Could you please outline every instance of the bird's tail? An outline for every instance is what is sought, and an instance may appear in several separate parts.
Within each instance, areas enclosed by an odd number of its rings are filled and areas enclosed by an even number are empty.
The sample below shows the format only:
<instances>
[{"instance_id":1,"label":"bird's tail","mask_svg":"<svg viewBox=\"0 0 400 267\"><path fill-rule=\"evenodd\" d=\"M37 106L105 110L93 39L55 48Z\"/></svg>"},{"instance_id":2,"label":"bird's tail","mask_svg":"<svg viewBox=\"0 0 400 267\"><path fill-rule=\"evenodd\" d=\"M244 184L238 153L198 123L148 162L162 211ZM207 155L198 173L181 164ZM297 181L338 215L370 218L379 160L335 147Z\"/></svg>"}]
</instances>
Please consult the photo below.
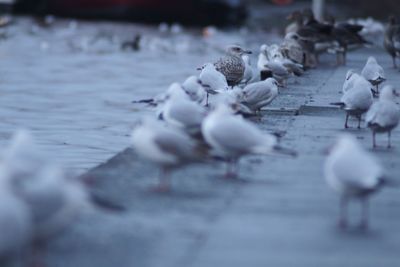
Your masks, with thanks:
<instances>
[{"instance_id":1,"label":"bird's tail","mask_svg":"<svg viewBox=\"0 0 400 267\"><path fill-rule=\"evenodd\" d=\"M255 148L253 152L256 154L267 155L281 155L285 156L296 157L298 153L295 150L288 148L283 147L277 144L271 147L269 146L260 146L256 148Z\"/></svg>"},{"instance_id":2,"label":"bird's tail","mask_svg":"<svg viewBox=\"0 0 400 267\"><path fill-rule=\"evenodd\" d=\"M341 108L345 107L345 103L341 102L334 102L330 103L330 105L339 106Z\"/></svg>"},{"instance_id":3,"label":"bird's tail","mask_svg":"<svg viewBox=\"0 0 400 267\"><path fill-rule=\"evenodd\" d=\"M93 204L97 207L101 209L106 211L117 212L121 212L125 211L125 208L122 206L96 194L95 193L91 193L90 195L90 199L92 203Z\"/></svg>"},{"instance_id":4,"label":"bird's tail","mask_svg":"<svg viewBox=\"0 0 400 267\"><path fill-rule=\"evenodd\" d=\"M131 102L135 104L140 103L145 103L150 104L154 102L154 99L150 98L152 99L144 99L138 100L134 100Z\"/></svg>"},{"instance_id":5,"label":"bird's tail","mask_svg":"<svg viewBox=\"0 0 400 267\"><path fill-rule=\"evenodd\" d=\"M399 187L400 185L400 181L397 180L391 177L385 176L379 178L378 186L381 187L383 186L388 187Z\"/></svg>"},{"instance_id":6,"label":"bird's tail","mask_svg":"<svg viewBox=\"0 0 400 267\"><path fill-rule=\"evenodd\" d=\"M297 151L296 151L292 149L283 147L279 145L275 145L273 148L273 152L274 154L278 154L287 156L296 157L298 155Z\"/></svg>"}]
</instances>

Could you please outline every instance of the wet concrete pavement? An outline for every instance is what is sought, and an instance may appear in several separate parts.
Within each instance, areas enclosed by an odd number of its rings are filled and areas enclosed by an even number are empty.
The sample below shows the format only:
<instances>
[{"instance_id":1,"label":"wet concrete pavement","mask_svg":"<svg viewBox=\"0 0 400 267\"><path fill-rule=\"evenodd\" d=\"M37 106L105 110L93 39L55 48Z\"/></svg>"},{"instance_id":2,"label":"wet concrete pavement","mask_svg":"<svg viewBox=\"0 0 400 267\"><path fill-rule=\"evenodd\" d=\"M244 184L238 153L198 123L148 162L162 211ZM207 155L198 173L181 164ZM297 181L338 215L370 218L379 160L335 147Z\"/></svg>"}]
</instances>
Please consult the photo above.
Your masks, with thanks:
<instances>
[{"instance_id":1,"label":"wet concrete pavement","mask_svg":"<svg viewBox=\"0 0 400 267\"><path fill-rule=\"evenodd\" d=\"M398 230L400 215L399 189L388 188L376 195L371 201L371 225L369 231L360 231L356 226L360 213L358 202L350 206L351 228L345 231L335 228L338 211L338 196L327 187L322 175L323 151L339 133L348 132L354 134L366 148L371 148L371 137L368 128L343 130L344 114L340 110L328 106L329 102L338 100L346 71L350 68L361 70L368 55L374 54L386 70L389 82L395 85L400 82L400 74L391 68L391 61L382 50L375 48L359 50L350 54L348 66L336 68L328 64L330 57L324 57L322 66L291 82L287 89L283 89L271 108L265 111L259 126L266 131L285 131L282 143L297 150L300 154L296 159L281 157L247 157L241 161L241 179L237 181L227 181L221 177L225 167L219 163L203 166L192 166L174 173L173 190L170 194L154 194L148 189L157 182L157 170L151 165L138 159L132 149L128 148L106 162L84 174L96 179L94 192L125 206L128 210L120 215L91 210L87 212L61 236L49 244L46 259L51 267L167 266L285 266L345 266L354 267L379 266L392 267L400 264L398 249L400 245L400 234ZM373 151L394 178L399 179L400 168L398 164L400 143L399 130L393 132L393 149L387 150L382 147ZM378 136L380 146L387 144L384 136Z\"/></svg>"}]
</instances>

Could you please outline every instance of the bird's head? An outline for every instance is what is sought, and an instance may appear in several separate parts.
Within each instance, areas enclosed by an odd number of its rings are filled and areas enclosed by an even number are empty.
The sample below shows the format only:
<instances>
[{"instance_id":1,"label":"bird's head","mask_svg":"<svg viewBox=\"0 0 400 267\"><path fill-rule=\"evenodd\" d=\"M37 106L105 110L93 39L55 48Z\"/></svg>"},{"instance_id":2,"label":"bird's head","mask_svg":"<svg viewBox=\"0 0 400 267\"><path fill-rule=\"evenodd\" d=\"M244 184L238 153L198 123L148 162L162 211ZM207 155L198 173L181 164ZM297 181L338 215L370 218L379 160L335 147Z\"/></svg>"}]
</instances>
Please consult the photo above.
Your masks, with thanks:
<instances>
[{"instance_id":1,"label":"bird's head","mask_svg":"<svg viewBox=\"0 0 400 267\"><path fill-rule=\"evenodd\" d=\"M241 47L237 45L231 45L226 48L226 50L227 54L237 56L241 56L245 54L251 54L253 53L249 50L246 50Z\"/></svg>"}]
</instances>

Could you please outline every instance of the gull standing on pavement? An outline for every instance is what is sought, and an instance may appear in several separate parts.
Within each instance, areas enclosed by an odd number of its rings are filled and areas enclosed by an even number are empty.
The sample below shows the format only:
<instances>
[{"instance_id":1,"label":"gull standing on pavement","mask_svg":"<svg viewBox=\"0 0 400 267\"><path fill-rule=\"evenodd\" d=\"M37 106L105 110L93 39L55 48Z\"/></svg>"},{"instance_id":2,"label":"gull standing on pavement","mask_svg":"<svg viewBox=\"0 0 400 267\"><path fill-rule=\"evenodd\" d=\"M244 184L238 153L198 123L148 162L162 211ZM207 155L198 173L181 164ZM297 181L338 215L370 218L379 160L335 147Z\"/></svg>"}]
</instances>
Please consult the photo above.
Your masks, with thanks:
<instances>
[{"instance_id":1,"label":"gull standing on pavement","mask_svg":"<svg viewBox=\"0 0 400 267\"><path fill-rule=\"evenodd\" d=\"M162 192L169 191L170 189L170 172L186 165L197 162L202 161L204 153L195 142L184 132L178 128L168 127L161 122L150 118L145 118L133 131L131 137L132 146L137 154L141 157L159 166L161 171L158 185L155 189Z\"/></svg>"},{"instance_id":2,"label":"gull standing on pavement","mask_svg":"<svg viewBox=\"0 0 400 267\"><path fill-rule=\"evenodd\" d=\"M167 123L172 125L176 127L179 127L186 131L190 134L195 134L200 133L201 124L206 114L205 108L196 102L192 101L188 95L180 93L180 90L176 90L171 92L168 98L163 106L162 106L160 115Z\"/></svg>"},{"instance_id":3,"label":"gull standing on pavement","mask_svg":"<svg viewBox=\"0 0 400 267\"><path fill-rule=\"evenodd\" d=\"M251 51L245 50L241 47L237 45L229 45L226 50L226 55L218 60L218 61L214 63L216 70L222 73L225 77L227 81L229 86L233 86L238 85L242 81L245 71L245 63L242 58L242 55L247 54L251 54Z\"/></svg>"},{"instance_id":4,"label":"gull standing on pavement","mask_svg":"<svg viewBox=\"0 0 400 267\"><path fill-rule=\"evenodd\" d=\"M400 110L394 100L395 97L399 95L395 89L391 85L386 85L382 90L380 95L379 100L374 103L369 110L366 115L366 121L367 125L372 131L373 147L376 147L376 141L375 139L376 133L388 133L388 142L387 147L390 148L391 146L391 131L398 125L400 118Z\"/></svg>"},{"instance_id":5,"label":"gull standing on pavement","mask_svg":"<svg viewBox=\"0 0 400 267\"><path fill-rule=\"evenodd\" d=\"M207 94L206 97L206 106L208 106L209 94L213 94L214 95L222 91L228 90L228 84L226 79L224 75L215 68L214 64L210 63L206 63L202 68L199 68L201 71L199 75L199 79Z\"/></svg>"},{"instance_id":6,"label":"gull standing on pavement","mask_svg":"<svg viewBox=\"0 0 400 267\"><path fill-rule=\"evenodd\" d=\"M384 71L382 67L378 64L375 58L376 57L370 56L367 61L361 73L362 76L367 80L374 86L375 86L375 94L378 95L379 91L378 86L383 82L386 80Z\"/></svg>"},{"instance_id":7,"label":"gull standing on pavement","mask_svg":"<svg viewBox=\"0 0 400 267\"><path fill-rule=\"evenodd\" d=\"M267 78L266 80L258 82L253 83L246 86L243 90L243 99L242 103L251 109L255 113L260 112L263 107L268 105L275 99L278 94L278 85L277 81L273 78Z\"/></svg>"},{"instance_id":8,"label":"gull standing on pavement","mask_svg":"<svg viewBox=\"0 0 400 267\"><path fill-rule=\"evenodd\" d=\"M346 91L343 95L340 102L330 104L339 106L346 111L345 128L348 128L348 120L349 116L355 116L358 120L358 127L360 130L361 123L361 119L362 115L368 111L373 102L373 98L372 93L370 87L370 83L364 79L358 79L354 82L354 86Z\"/></svg>"},{"instance_id":9,"label":"gull standing on pavement","mask_svg":"<svg viewBox=\"0 0 400 267\"><path fill-rule=\"evenodd\" d=\"M338 225L343 228L347 226L347 211L348 201L352 199L357 199L361 201L362 207L362 217L360 223L360 228L367 228L368 224L368 197L382 187L386 182L383 170L374 158L364 150L354 137L350 135L344 135L339 137L335 145L330 149L329 154L325 162L324 170L326 182L330 186L341 195L340 206L340 215Z\"/></svg>"},{"instance_id":10,"label":"gull standing on pavement","mask_svg":"<svg viewBox=\"0 0 400 267\"><path fill-rule=\"evenodd\" d=\"M202 126L202 132L205 140L215 151L218 154L225 158L228 162L226 176L227 178L237 177L238 173L238 162L241 156L251 154L286 154L294 156L296 153L290 149L285 149L278 145L277 138L276 136L262 132L257 126L240 116L234 115L231 109L225 105L219 105L216 109L209 114L204 120Z\"/></svg>"},{"instance_id":11,"label":"gull standing on pavement","mask_svg":"<svg viewBox=\"0 0 400 267\"><path fill-rule=\"evenodd\" d=\"M281 45L280 49L283 55L287 58L298 64L300 64L304 65L305 63L305 56L306 58L305 52L303 48L300 43L299 36L295 33L289 33L285 36L284 40Z\"/></svg>"}]
</instances>

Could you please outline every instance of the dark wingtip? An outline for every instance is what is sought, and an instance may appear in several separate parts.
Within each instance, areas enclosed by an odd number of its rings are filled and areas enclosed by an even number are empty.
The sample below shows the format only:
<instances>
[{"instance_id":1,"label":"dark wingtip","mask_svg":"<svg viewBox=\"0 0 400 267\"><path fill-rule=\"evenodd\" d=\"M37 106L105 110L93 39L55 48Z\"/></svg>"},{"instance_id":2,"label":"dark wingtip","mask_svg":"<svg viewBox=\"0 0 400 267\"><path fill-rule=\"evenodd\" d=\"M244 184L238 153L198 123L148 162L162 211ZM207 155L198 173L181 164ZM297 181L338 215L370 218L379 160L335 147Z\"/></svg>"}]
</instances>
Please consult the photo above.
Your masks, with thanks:
<instances>
[{"instance_id":1,"label":"dark wingtip","mask_svg":"<svg viewBox=\"0 0 400 267\"><path fill-rule=\"evenodd\" d=\"M274 147L274 151L275 151L280 154L285 155L287 155L292 157L296 157L298 156L298 152L292 149L287 148L279 146L279 145L275 146Z\"/></svg>"},{"instance_id":2,"label":"dark wingtip","mask_svg":"<svg viewBox=\"0 0 400 267\"><path fill-rule=\"evenodd\" d=\"M90 199L93 204L103 210L114 212L122 212L126 210L125 207L99 196L100 195L94 194L90 194Z\"/></svg>"}]
</instances>

